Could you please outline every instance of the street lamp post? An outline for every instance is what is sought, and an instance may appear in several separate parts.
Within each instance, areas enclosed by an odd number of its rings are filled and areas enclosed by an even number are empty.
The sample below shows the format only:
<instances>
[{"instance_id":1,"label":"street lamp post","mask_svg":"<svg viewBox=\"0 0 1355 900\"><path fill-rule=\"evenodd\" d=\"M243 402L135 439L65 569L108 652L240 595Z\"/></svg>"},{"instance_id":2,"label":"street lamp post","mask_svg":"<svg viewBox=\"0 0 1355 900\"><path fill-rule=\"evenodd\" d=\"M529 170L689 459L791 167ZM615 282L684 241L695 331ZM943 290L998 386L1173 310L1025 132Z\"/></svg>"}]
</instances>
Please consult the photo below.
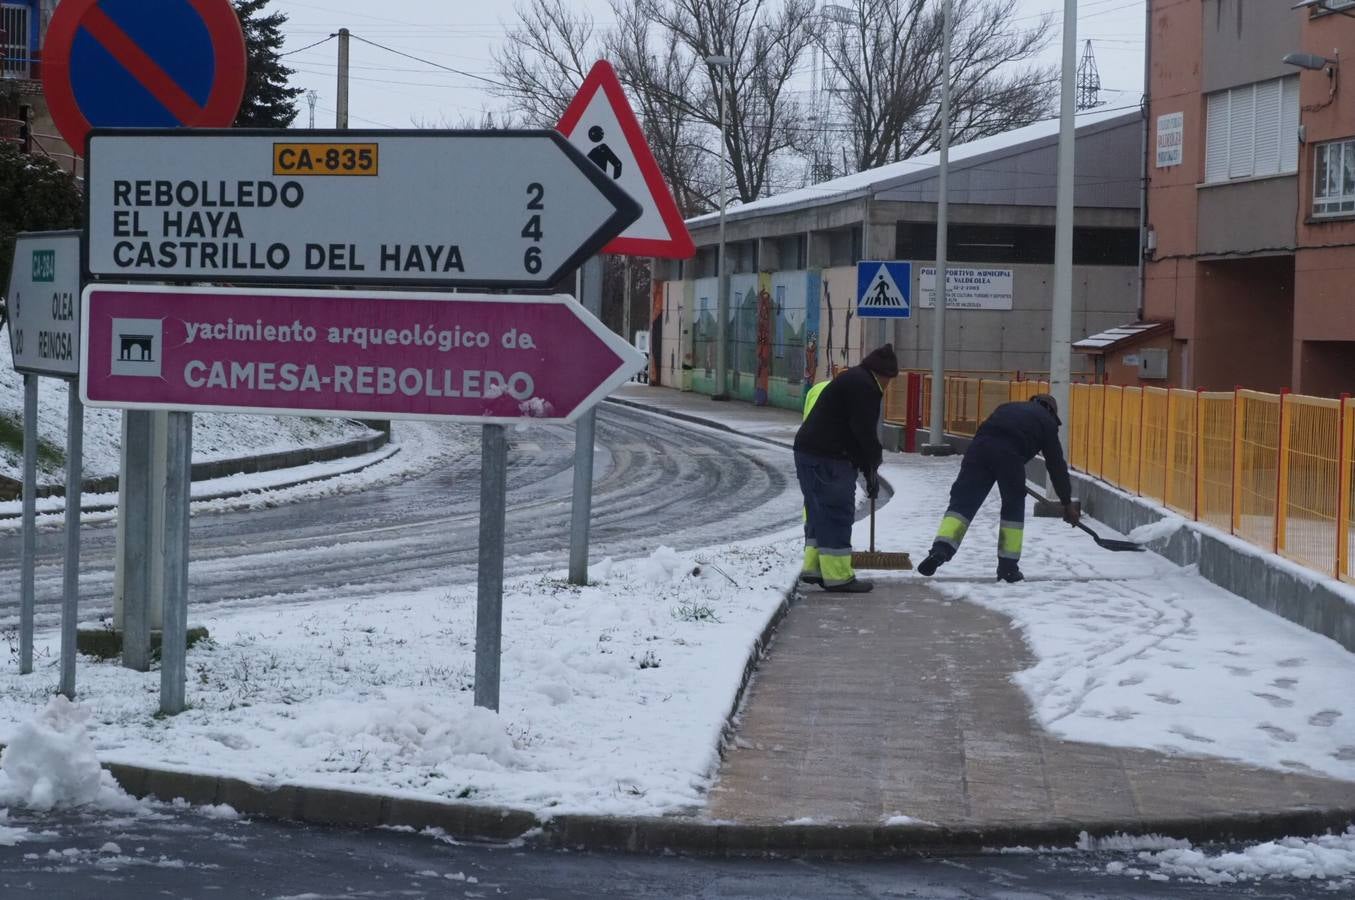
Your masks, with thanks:
<instances>
[{"instance_id":1,"label":"street lamp post","mask_svg":"<svg viewBox=\"0 0 1355 900\"><path fill-rule=\"evenodd\" d=\"M955 451L944 439L944 404L945 398L944 359L948 234L948 163L950 132L950 101L952 14L952 0L943 0L942 82L938 180L936 254L935 265L932 352L932 379L930 405L930 426L928 440L921 448L923 455L949 455Z\"/></svg>"},{"instance_id":2,"label":"street lamp post","mask_svg":"<svg viewBox=\"0 0 1355 900\"><path fill-rule=\"evenodd\" d=\"M725 228L727 199L726 194L726 137L727 103L726 84L733 58L726 55L710 55L705 58L707 63L720 71L720 139L718 255L717 268L718 284L717 288L716 373L713 400L722 401L729 399L728 386L728 325L729 307L728 276L726 258L726 233Z\"/></svg>"}]
</instances>

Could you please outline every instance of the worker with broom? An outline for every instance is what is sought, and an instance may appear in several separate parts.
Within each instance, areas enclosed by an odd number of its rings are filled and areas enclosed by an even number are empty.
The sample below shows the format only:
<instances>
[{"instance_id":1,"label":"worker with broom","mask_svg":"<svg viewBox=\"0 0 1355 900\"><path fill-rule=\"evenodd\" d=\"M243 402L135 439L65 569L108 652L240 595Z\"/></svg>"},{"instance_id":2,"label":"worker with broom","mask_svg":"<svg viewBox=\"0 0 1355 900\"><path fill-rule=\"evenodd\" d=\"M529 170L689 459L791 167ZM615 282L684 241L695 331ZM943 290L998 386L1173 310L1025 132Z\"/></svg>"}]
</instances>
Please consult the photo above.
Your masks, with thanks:
<instances>
[{"instance_id":1,"label":"worker with broom","mask_svg":"<svg viewBox=\"0 0 1355 900\"><path fill-rule=\"evenodd\" d=\"M1001 497L997 579L1011 584L1024 579L1018 564L1022 549L1026 484L1025 465L1038 453L1042 452L1049 478L1064 509L1063 520L1076 527L1081 513L1071 499L1071 484L1059 437L1060 425L1055 397L1039 393L1028 401L1002 404L981 424L962 459L960 471L952 486L949 505L928 556L916 570L928 577L956 554L974 516L996 481Z\"/></svg>"},{"instance_id":2,"label":"worker with broom","mask_svg":"<svg viewBox=\"0 0 1355 900\"><path fill-rule=\"evenodd\" d=\"M851 539L856 507L855 490L858 471L864 477L868 496L873 499L878 495L882 447L877 433L883 395L898 371L898 361L890 343L869 352L858 366L851 367L833 379L813 386L805 396L804 419L793 444L796 470L805 505L805 553L800 580L833 592L864 593L873 590L871 581L856 578L851 562Z\"/></svg>"}]
</instances>

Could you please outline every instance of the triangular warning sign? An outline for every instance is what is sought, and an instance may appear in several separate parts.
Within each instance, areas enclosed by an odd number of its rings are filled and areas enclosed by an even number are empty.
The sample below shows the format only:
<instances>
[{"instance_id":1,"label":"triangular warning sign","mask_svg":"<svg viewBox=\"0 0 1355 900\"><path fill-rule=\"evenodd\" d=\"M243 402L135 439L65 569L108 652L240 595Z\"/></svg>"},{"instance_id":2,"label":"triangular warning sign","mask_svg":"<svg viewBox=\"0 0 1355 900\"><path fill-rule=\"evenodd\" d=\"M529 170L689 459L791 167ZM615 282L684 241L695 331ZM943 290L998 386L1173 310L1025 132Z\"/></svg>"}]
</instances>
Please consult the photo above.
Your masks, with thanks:
<instances>
[{"instance_id":1,"label":"triangular warning sign","mask_svg":"<svg viewBox=\"0 0 1355 900\"><path fill-rule=\"evenodd\" d=\"M693 257L695 249L682 217L628 102L614 70L606 60L599 60L592 68L556 127L573 145L598 165L641 205L643 211L640 218L605 246L601 252L678 259Z\"/></svg>"},{"instance_id":2,"label":"triangular warning sign","mask_svg":"<svg viewBox=\"0 0 1355 900\"><path fill-rule=\"evenodd\" d=\"M874 308L907 309L908 303L898 285L890 273L887 265L881 262L876 274L872 279L866 291L860 298L858 308Z\"/></svg>"}]
</instances>

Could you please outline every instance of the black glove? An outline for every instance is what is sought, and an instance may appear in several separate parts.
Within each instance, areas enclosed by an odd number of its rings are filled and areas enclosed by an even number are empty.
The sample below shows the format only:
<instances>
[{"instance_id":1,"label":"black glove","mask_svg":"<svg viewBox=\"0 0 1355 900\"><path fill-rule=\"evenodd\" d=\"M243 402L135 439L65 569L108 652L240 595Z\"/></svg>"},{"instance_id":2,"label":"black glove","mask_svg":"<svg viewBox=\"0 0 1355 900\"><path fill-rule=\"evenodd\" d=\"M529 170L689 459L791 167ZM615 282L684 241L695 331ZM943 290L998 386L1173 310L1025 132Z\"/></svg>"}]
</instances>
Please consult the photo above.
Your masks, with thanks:
<instances>
[{"instance_id":1,"label":"black glove","mask_svg":"<svg viewBox=\"0 0 1355 900\"><path fill-rule=\"evenodd\" d=\"M1077 526L1080 521L1080 509L1078 505L1073 503L1064 504L1063 520L1071 526Z\"/></svg>"},{"instance_id":2,"label":"black glove","mask_svg":"<svg viewBox=\"0 0 1355 900\"><path fill-rule=\"evenodd\" d=\"M873 469L868 471L864 474L867 497L874 500L878 497L880 486L878 470Z\"/></svg>"}]
</instances>

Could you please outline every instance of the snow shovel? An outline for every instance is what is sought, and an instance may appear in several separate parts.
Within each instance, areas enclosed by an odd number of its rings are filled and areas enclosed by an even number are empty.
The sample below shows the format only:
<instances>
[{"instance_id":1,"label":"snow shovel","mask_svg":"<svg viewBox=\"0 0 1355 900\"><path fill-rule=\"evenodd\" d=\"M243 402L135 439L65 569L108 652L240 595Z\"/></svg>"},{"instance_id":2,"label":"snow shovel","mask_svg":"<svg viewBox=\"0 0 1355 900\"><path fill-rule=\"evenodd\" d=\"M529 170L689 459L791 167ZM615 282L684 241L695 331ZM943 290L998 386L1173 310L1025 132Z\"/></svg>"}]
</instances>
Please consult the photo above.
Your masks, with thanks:
<instances>
[{"instance_id":1,"label":"snow shovel","mask_svg":"<svg viewBox=\"0 0 1355 900\"><path fill-rule=\"evenodd\" d=\"M875 498L870 498L870 551L853 551L851 555L853 568L876 570L909 570L913 568L909 554L905 552L889 552L877 551L875 547Z\"/></svg>"},{"instance_id":2,"label":"snow shovel","mask_svg":"<svg viewBox=\"0 0 1355 900\"><path fill-rule=\"evenodd\" d=\"M1080 520L1076 527L1088 534L1099 547L1112 552L1141 552L1146 549L1142 546L1131 541L1105 538L1100 537L1095 531ZM1036 500L1044 501L1047 499L1027 486L1025 491Z\"/></svg>"}]
</instances>

